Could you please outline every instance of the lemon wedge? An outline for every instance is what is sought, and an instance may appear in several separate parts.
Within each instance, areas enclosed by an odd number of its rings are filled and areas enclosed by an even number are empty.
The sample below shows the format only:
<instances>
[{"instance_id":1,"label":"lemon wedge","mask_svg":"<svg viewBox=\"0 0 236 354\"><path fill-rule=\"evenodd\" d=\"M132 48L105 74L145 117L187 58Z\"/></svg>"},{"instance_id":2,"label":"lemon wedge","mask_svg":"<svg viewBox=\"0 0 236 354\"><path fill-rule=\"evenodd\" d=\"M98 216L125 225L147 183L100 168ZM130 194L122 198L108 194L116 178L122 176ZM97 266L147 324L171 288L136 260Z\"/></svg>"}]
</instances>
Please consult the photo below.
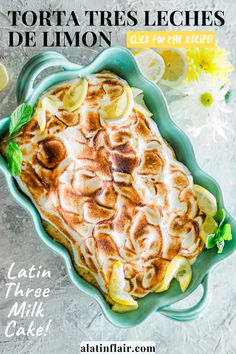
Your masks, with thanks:
<instances>
[{"instance_id":1,"label":"lemon wedge","mask_svg":"<svg viewBox=\"0 0 236 354\"><path fill-rule=\"evenodd\" d=\"M132 111L134 102L133 100L133 96L131 88L128 86L124 86L124 91L120 97L115 101L105 106L103 106L99 112L101 117L108 120L125 118L126 117L130 115Z\"/></svg>"},{"instance_id":2,"label":"lemon wedge","mask_svg":"<svg viewBox=\"0 0 236 354\"><path fill-rule=\"evenodd\" d=\"M133 306L137 306L137 301L134 300L132 296L123 290L125 283L123 265L120 261L116 261L113 265L111 276L109 282L109 293L111 297L115 302L120 304L123 305Z\"/></svg>"},{"instance_id":3,"label":"lemon wedge","mask_svg":"<svg viewBox=\"0 0 236 354\"><path fill-rule=\"evenodd\" d=\"M65 110L69 112L71 112L79 108L83 102L86 96L88 87L88 81L84 78L80 80L78 84L74 85L71 86L71 87L63 99L63 104L60 108Z\"/></svg>"},{"instance_id":4,"label":"lemon wedge","mask_svg":"<svg viewBox=\"0 0 236 354\"><path fill-rule=\"evenodd\" d=\"M143 114L147 117L151 117L153 115L148 108L145 103L143 98L143 94L141 94L137 96L134 100L134 108L139 112Z\"/></svg>"},{"instance_id":5,"label":"lemon wedge","mask_svg":"<svg viewBox=\"0 0 236 354\"><path fill-rule=\"evenodd\" d=\"M115 312L124 313L133 311L137 309L138 307L138 303L137 303L134 305L124 305L119 303L116 303L112 306L112 310Z\"/></svg>"},{"instance_id":6,"label":"lemon wedge","mask_svg":"<svg viewBox=\"0 0 236 354\"><path fill-rule=\"evenodd\" d=\"M218 226L217 222L214 219L214 218L208 215L207 216L205 220L200 229L200 236L202 240L206 243L207 237L212 234L216 233Z\"/></svg>"},{"instance_id":7,"label":"lemon wedge","mask_svg":"<svg viewBox=\"0 0 236 354\"><path fill-rule=\"evenodd\" d=\"M9 79L7 71L5 67L1 62L0 64L0 91L4 89L7 86Z\"/></svg>"},{"instance_id":8,"label":"lemon wedge","mask_svg":"<svg viewBox=\"0 0 236 354\"><path fill-rule=\"evenodd\" d=\"M158 53L151 49L147 48L140 48L138 49L132 51L132 52L143 75L155 83L159 81L163 75L165 71L165 64L163 59Z\"/></svg>"},{"instance_id":9,"label":"lemon wedge","mask_svg":"<svg viewBox=\"0 0 236 354\"><path fill-rule=\"evenodd\" d=\"M52 95L50 94L47 98L49 101L50 105L56 108L59 108L62 104L61 100L57 97L58 96Z\"/></svg>"},{"instance_id":10,"label":"lemon wedge","mask_svg":"<svg viewBox=\"0 0 236 354\"><path fill-rule=\"evenodd\" d=\"M46 105L47 99L46 97L42 99L39 106L37 110L37 119L40 129L41 132L44 131L44 130L46 126Z\"/></svg>"},{"instance_id":11,"label":"lemon wedge","mask_svg":"<svg viewBox=\"0 0 236 354\"><path fill-rule=\"evenodd\" d=\"M168 289L173 278L177 279L180 285L182 292L186 290L190 283L192 278L192 269L189 261L185 257L179 256L175 256L168 266L166 272L165 276L161 284L156 288L155 292L162 292L167 290Z\"/></svg>"},{"instance_id":12,"label":"lemon wedge","mask_svg":"<svg viewBox=\"0 0 236 354\"><path fill-rule=\"evenodd\" d=\"M217 203L215 198L213 194L212 194L206 189L199 185L195 184L194 183L193 190L197 198L197 202L200 209L201 210L206 214L210 216L214 216L216 214L217 210Z\"/></svg>"},{"instance_id":13,"label":"lemon wedge","mask_svg":"<svg viewBox=\"0 0 236 354\"><path fill-rule=\"evenodd\" d=\"M137 96L138 96L143 93L143 90L135 87L131 87L132 92L134 100Z\"/></svg>"},{"instance_id":14,"label":"lemon wedge","mask_svg":"<svg viewBox=\"0 0 236 354\"><path fill-rule=\"evenodd\" d=\"M47 97L43 97L37 108L36 113L37 120L40 128L40 131L44 131L44 130L46 126L46 110L48 110L51 114L56 115L59 107L60 107L62 103L57 97L52 95L48 95Z\"/></svg>"},{"instance_id":15,"label":"lemon wedge","mask_svg":"<svg viewBox=\"0 0 236 354\"><path fill-rule=\"evenodd\" d=\"M149 110L146 105L143 98L143 92L141 89L133 87L131 87L132 93L133 93L134 103L134 108L141 113L148 117L150 117L153 115Z\"/></svg>"},{"instance_id":16,"label":"lemon wedge","mask_svg":"<svg viewBox=\"0 0 236 354\"><path fill-rule=\"evenodd\" d=\"M177 86L183 81L187 74L188 69L186 57L184 53L182 51L175 48L162 48L157 51L157 52L163 59L165 63L165 71L162 77L161 78L160 83L166 86Z\"/></svg>"}]
</instances>

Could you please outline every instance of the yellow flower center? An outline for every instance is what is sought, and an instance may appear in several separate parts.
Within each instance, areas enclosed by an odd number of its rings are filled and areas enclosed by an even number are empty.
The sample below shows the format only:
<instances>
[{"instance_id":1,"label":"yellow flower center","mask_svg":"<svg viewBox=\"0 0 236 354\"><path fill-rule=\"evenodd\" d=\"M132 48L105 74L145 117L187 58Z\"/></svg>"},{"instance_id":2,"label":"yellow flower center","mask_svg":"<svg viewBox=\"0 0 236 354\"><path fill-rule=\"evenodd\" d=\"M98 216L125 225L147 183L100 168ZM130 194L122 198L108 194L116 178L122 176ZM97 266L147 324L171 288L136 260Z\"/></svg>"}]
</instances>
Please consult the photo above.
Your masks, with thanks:
<instances>
[{"instance_id":1,"label":"yellow flower center","mask_svg":"<svg viewBox=\"0 0 236 354\"><path fill-rule=\"evenodd\" d=\"M201 59L200 63L199 64L200 68L206 71L209 67L209 62L205 61L207 60Z\"/></svg>"},{"instance_id":2,"label":"yellow flower center","mask_svg":"<svg viewBox=\"0 0 236 354\"><path fill-rule=\"evenodd\" d=\"M211 94L209 93L205 93L201 95L200 99L201 103L205 106L211 106L214 100Z\"/></svg>"}]
</instances>

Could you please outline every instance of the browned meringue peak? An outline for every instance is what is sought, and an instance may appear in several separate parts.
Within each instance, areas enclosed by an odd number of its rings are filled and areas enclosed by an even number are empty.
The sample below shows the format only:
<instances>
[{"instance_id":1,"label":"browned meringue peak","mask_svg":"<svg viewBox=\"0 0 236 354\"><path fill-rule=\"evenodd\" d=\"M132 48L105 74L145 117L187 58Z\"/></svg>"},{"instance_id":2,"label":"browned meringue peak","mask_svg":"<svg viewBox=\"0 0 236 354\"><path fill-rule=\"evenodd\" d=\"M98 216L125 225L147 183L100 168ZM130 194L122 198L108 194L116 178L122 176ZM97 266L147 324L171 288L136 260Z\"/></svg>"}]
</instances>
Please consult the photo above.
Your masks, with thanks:
<instances>
[{"instance_id":1,"label":"browned meringue peak","mask_svg":"<svg viewBox=\"0 0 236 354\"><path fill-rule=\"evenodd\" d=\"M20 186L31 198L43 217L53 224L71 243L76 262L94 275L102 290L108 293L108 285L113 263L119 259L124 265L126 290L136 296L142 296L155 289L162 280L169 262L177 255L183 255L191 259L197 256L204 246L199 236L199 229L206 216L200 213L192 188L192 177L184 165L175 159L171 150L162 138L154 121L133 109L132 113L126 119L110 122L99 117L99 109L104 105L114 101L122 94L127 83L112 72L87 76L88 86L86 98L79 108L69 113L60 108L60 102L72 85L76 84L77 79L62 83L44 93L42 97L55 96L52 100L57 100L57 108L48 107L46 113L46 128L41 133L36 116L23 128L23 133L17 140L21 148L24 159L22 172L18 181Z\"/></svg>"},{"instance_id":2,"label":"browned meringue peak","mask_svg":"<svg viewBox=\"0 0 236 354\"><path fill-rule=\"evenodd\" d=\"M66 155L66 150L64 145L62 141L57 138L46 138L48 139L41 140L38 145L38 152L36 156L39 163L45 168L50 169L54 169L59 165L61 161L65 159Z\"/></svg>"}]
</instances>

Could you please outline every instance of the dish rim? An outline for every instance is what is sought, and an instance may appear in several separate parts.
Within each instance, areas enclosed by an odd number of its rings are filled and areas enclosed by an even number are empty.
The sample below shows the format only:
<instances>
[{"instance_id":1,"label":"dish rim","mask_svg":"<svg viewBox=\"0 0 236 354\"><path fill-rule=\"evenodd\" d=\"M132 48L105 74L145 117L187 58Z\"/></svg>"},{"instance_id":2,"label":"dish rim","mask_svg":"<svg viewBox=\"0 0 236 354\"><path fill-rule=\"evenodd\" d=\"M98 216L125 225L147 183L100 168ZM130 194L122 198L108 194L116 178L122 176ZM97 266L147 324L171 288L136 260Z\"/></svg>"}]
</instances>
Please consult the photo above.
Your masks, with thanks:
<instances>
[{"instance_id":1,"label":"dish rim","mask_svg":"<svg viewBox=\"0 0 236 354\"><path fill-rule=\"evenodd\" d=\"M16 200L20 204L29 212L33 220L34 226L39 237L46 246L58 254L64 259L68 275L73 283L81 290L95 299L101 307L106 318L113 324L120 327L132 327L140 324L150 316L153 312L162 310L163 306L152 307L148 313L131 325L127 325L122 321L118 320L114 314L111 315L111 311L110 307L105 300L100 291L77 274L73 266L70 254L62 245L56 244L46 232L42 225L40 216L37 210L32 203L17 187L13 178L10 174L6 162L0 154L0 169L5 176L10 193ZM171 117L166 99L160 88L143 76L136 63L135 59L130 51L122 47L110 47L101 52L87 65L80 67L75 64L71 63L71 69L50 74L48 77L42 79L34 88L32 86L30 94L26 101L30 103L36 101L35 97L39 98L40 92L40 87L42 87L54 77L75 76L82 72L91 69L91 72L94 72L93 68L106 56L110 53L110 60L112 53L125 53L132 64L134 71L139 78L140 82L144 82L158 94L160 100L168 120L174 130L183 137L182 149L187 148L190 154L194 168L202 178L206 179L212 183L216 189L218 200L221 206L225 209L221 190L215 179L201 169L197 162L191 142L187 136L174 122ZM207 274L205 271L198 280L198 282L183 294L178 295L176 301L172 301L165 306L169 306L186 297L195 290ZM225 254L218 255L215 262L209 266L208 271L225 258L234 252L235 246ZM0 134L8 124L10 117L0 118ZM235 221L226 209L227 219L234 224L235 231ZM55 52L46 52L41 55L52 53L55 55ZM128 314L119 314L120 317ZM34 77L34 71L30 74ZM49 87L55 84L49 84ZM194 174L191 169L190 173ZM129 78L125 78L129 82ZM57 81L62 81L67 79ZM19 92L19 83L18 90Z\"/></svg>"}]
</instances>

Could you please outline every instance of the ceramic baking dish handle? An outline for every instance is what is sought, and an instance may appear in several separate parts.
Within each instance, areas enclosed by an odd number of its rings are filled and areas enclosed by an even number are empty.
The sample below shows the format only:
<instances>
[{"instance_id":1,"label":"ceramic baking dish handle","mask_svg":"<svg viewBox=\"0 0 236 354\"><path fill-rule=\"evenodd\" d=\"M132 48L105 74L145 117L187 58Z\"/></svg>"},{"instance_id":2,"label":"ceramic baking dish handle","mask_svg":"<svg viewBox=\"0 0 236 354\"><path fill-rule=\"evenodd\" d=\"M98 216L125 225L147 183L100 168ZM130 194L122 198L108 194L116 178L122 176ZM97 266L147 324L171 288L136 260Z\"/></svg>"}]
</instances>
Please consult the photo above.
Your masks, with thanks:
<instances>
[{"instance_id":1,"label":"ceramic baking dish handle","mask_svg":"<svg viewBox=\"0 0 236 354\"><path fill-rule=\"evenodd\" d=\"M18 104L23 102L27 100L32 93L33 86L36 78L42 71L53 66L58 66L62 67L67 71L74 71L79 70L81 66L73 63L68 60L62 55L58 53L54 52L45 52L35 56L28 61L23 68L18 78L17 83L17 89L16 91Z\"/></svg>"},{"instance_id":2,"label":"ceramic baking dish handle","mask_svg":"<svg viewBox=\"0 0 236 354\"><path fill-rule=\"evenodd\" d=\"M158 311L159 312L163 315L172 319L179 321L188 321L193 320L199 317L200 313L205 309L209 302L210 296L210 294L208 288L208 278L209 274L207 274L202 281L201 284L203 288L203 294L201 298L197 304L190 308L186 309L174 309L170 307L166 308L164 308Z\"/></svg>"}]
</instances>

